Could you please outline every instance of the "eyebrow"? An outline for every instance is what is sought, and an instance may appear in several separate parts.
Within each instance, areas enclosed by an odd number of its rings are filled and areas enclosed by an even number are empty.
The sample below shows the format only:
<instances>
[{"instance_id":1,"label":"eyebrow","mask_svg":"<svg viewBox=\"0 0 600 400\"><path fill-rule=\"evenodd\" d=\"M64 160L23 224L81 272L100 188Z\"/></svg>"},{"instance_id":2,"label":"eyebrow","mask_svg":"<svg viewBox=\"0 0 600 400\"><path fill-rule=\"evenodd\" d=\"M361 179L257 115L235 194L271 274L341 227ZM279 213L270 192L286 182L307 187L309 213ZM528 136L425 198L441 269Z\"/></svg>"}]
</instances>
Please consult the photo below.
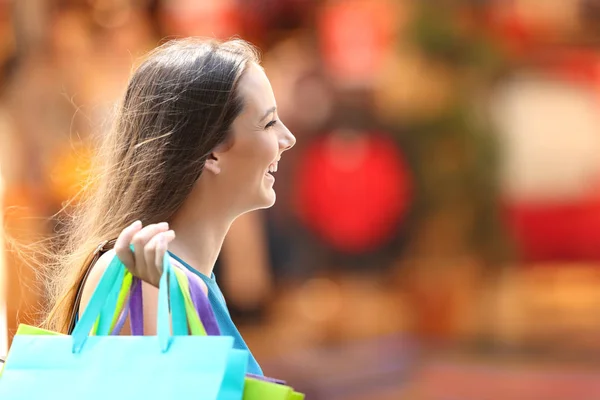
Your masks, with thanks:
<instances>
[{"instance_id":1,"label":"eyebrow","mask_svg":"<svg viewBox=\"0 0 600 400\"><path fill-rule=\"evenodd\" d=\"M276 111L277 107L274 106L274 107L269 108L260 120L260 122L261 122L266 119L269 115Z\"/></svg>"}]
</instances>

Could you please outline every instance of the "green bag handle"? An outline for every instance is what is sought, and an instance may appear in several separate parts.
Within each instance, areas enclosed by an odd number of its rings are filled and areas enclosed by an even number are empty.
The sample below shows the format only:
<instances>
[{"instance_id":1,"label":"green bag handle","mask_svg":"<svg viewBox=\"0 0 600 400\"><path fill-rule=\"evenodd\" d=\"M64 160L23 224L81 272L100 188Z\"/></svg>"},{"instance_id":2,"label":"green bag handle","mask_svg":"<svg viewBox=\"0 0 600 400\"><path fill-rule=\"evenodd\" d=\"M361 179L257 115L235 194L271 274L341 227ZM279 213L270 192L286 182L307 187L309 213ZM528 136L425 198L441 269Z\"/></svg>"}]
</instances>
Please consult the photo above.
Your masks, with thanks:
<instances>
[{"instance_id":1,"label":"green bag handle","mask_svg":"<svg viewBox=\"0 0 600 400\"><path fill-rule=\"evenodd\" d=\"M189 328L191 336L207 336L206 331L195 308L191 297L188 278L185 273L177 268L174 268L175 275L184 298L184 304Z\"/></svg>"},{"instance_id":2,"label":"green bag handle","mask_svg":"<svg viewBox=\"0 0 600 400\"><path fill-rule=\"evenodd\" d=\"M129 296L133 280L133 275L127 269L123 277L120 290L117 298L116 305L112 313L112 320L108 319L107 315L111 313L110 304L105 304L105 306L101 312L92 329L91 335L105 336L110 334L113 330L125 305L125 303ZM111 324L108 324L109 320Z\"/></svg>"},{"instance_id":3,"label":"green bag handle","mask_svg":"<svg viewBox=\"0 0 600 400\"><path fill-rule=\"evenodd\" d=\"M109 334L114 328L120 315L124 308L125 304L128 299L131 288L133 281L133 275L127 270L123 281L117 302L117 305L109 331L105 334Z\"/></svg>"}]
</instances>

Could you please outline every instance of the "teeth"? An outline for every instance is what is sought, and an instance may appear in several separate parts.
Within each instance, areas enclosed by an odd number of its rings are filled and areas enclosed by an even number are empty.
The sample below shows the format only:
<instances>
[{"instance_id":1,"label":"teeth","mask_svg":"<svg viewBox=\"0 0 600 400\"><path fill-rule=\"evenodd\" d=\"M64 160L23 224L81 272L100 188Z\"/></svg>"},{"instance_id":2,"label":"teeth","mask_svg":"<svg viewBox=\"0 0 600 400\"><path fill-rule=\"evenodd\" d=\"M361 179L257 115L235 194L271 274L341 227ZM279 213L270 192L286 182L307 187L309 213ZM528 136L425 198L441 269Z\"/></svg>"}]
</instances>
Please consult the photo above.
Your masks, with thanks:
<instances>
[{"instance_id":1,"label":"teeth","mask_svg":"<svg viewBox=\"0 0 600 400\"><path fill-rule=\"evenodd\" d=\"M278 162L276 162L270 165L269 164L268 171L271 173L277 172L278 168Z\"/></svg>"}]
</instances>

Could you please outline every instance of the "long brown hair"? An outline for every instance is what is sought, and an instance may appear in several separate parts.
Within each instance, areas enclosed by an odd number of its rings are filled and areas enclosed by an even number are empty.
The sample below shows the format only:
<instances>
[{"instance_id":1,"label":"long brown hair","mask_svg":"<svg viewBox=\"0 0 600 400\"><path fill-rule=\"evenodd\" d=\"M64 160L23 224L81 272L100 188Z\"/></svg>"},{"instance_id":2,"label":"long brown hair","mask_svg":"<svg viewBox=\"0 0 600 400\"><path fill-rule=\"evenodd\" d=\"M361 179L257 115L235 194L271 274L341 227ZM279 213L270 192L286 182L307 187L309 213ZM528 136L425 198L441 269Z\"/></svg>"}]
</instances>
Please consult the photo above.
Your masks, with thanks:
<instances>
[{"instance_id":1,"label":"long brown hair","mask_svg":"<svg viewBox=\"0 0 600 400\"><path fill-rule=\"evenodd\" d=\"M90 182L76 206L70 211L60 251L48 275L49 313L43 325L49 329L66 333L69 315L74 305L77 285L83 278L85 261L102 241L116 237L123 228L139 219L144 225L168 220L183 203L202 171L206 160L216 146L226 141L231 124L243 109L243 102L237 92L237 82L250 62L258 62L257 53L252 46L241 40L223 42L194 39L182 39L168 42L149 53L133 73L111 130L104 136L98 151Z\"/></svg>"}]
</instances>

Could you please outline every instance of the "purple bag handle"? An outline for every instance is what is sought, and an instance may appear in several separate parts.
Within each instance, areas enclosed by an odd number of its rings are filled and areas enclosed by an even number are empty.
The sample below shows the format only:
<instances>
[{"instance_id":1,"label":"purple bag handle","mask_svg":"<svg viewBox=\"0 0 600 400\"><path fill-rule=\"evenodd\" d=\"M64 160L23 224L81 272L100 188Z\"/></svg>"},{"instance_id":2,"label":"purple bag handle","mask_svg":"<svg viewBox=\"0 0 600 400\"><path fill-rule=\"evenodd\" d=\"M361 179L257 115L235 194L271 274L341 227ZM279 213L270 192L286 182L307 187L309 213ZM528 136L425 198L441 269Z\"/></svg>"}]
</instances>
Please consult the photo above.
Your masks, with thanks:
<instances>
[{"instance_id":1,"label":"purple bag handle","mask_svg":"<svg viewBox=\"0 0 600 400\"><path fill-rule=\"evenodd\" d=\"M142 281L138 278L134 277L130 294L129 304L130 320L130 324L131 334L134 336L143 336L144 329L143 328L143 310Z\"/></svg>"},{"instance_id":2,"label":"purple bag handle","mask_svg":"<svg viewBox=\"0 0 600 400\"><path fill-rule=\"evenodd\" d=\"M122 329L129 313L129 302L125 302L124 308L123 309L111 333L112 336L118 335Z\"/></svg>"},{"instance_id":3,"label":"purple bag handle","mask_svg":"<svg viewBox=\"0 0 600 400\"><path fill-rule=\"evenodd\" d=\"M197 311L201 321L208 335L213 336L218 336L221 334L214 312L207 296L202 289L200 282L200 278L186 268L181 268L186 275L189 281L190 293L194 307Z\"/></svg>"},{"instance_id":4,"label":"purple bag handle","mask_svg":"<svg viewBox=\"0 0 600 400\"><path fill-rule=\"evenodd\" d=\"M220 330L210 303L199 282L200 278L185 268L182 269L189 281L190 293L194 307L197 311L201 321L206 331L207 335L216 336L220 336ZM134 278L130 294L129 305L131 332L133 336L143 336L143 301L141 280Z\"/></svg>"}]
</instances>

